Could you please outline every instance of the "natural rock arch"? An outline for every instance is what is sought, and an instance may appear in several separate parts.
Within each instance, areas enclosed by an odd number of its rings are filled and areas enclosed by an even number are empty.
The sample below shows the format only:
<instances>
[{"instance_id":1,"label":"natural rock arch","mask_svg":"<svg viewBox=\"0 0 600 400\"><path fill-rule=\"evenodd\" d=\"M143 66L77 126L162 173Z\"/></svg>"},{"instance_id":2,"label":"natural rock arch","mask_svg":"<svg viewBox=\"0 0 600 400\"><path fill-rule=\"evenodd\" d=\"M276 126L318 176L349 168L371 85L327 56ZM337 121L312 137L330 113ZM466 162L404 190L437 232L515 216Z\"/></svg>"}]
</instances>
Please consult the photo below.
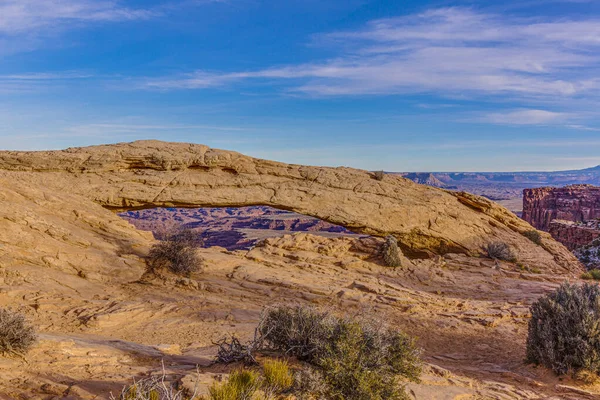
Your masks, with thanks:
<instances>
[{"instance_id":1,"label":"natural rock arch","mask_svg":"<svg viewBox=\"0 0 600 400\"><path fill-rule=\"evenodd\" d=\"M418 184L398 176L386 175L381 181L368 171L342 167L336 168L293 165L253 158L234 152L213 149L202 145L153 141L138 142L70 149L58 151L24 152L0 152L0 176L80 195L114 211L156 207L212 207L266 205L316 217L348 228L357 232L381 236L394 234L406 253L413 254L460 252L478 254L486 242L500 240L512 244L526 259L531 253L549 263L557 263L567 270L575 260L567 250L549 237L545 237L543 249L524 238L521 233L531 229L529 225L505 209L487 199L464 193L454 193Z\"/></svg>"}]
</instances>

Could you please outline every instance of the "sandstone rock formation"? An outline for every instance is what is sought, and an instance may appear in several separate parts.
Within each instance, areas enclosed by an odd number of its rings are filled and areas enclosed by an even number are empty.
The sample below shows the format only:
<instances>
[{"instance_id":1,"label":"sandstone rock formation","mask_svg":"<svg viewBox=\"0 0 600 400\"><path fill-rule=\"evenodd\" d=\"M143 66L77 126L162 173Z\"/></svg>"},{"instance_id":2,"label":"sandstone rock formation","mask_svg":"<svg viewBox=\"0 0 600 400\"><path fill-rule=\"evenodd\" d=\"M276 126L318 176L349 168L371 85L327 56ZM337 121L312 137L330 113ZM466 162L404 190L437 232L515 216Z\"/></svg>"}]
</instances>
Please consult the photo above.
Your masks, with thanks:
<instances>
[{"instance_id":1,"label":"sandstone rock formation","mask_svg":"<svg viewBox=\"0 0 600 400\"><path fill-rule=\"evenodd\" d=\"M540 247L520 234L532 228L498 205L476 196L420 186L399 177L385 177L382 182L371 178L368 172L344 168L303 167L265 161L197 145L141 142L52 152L0 152L0 307L11 307L25 313L41 334L39 342L24 359L0 357L0 399L104 399L135 378L162 370L163 362L169 378L191 383L199 367L203 386L238 366L210 366L216 348L211 343L228 334L250 339L262 308L275 302L319 305L350 315L369 315L418 337L428 367L421 384L411 384L410 392L414 399L592 399L600 395L600 386L586 386L567 377L560 380L547 370L523 364L530 303L566 279L576 280L582 270L569 251L545 233ZM323 238L304 233L268 239L250 251L229 251L216 247L198 250L205 263L204 271L187 278L145 275L144 258L154 240L148 232L140 232L113 211L158 206L201 206L265 204L320 217L370 234L395 233L408 251L400 269L384 268L376 255L382 238ZM518 253L519 264L492 260L479 256L481 244L498 239L510 243Z\"/></svg>"},{"instance_id":2,"label":"sandstone rock formation","mask_svg":"<svg viewBox=\"0 0 600 400\"><path fill-rule=\"evenodd\" d=\"M27 152L0 152L0 176L39 187L47 187L56 192L77 194L102 206L116 211L155 207L181 207L266 205L310 215L357 232L381 236L392 234L396 236L404 251L411 255L456 252L477 255L487 242L500 240L511 244L523 259L535 259L542 265L553 268L557 265L568 271L575 260L564 248L551 240L545 241L543 249L531 243L519 234L531 229L529 225L505 209L486 199L469 194L449 192L417 184L397 176L387 176L381 181L374 179L369 172L344 167L332 168L291 165L252 158L233 152L211 149L202 145L141 141L132 143L68 149L63 151Z\"/></svg>"},{"instance_id":3,"label":"sandstone rock formation","mask_svg":"<svg viewBox=\"0 0 600 400\"><path fill-rule=\"evenodd\" d=\"M552 188L548 187L531 189L524 189L523 208L523 219L538 229L548 231L551 221L556 219L579 222L600 218L600 187L588 185L572 185L559 188Z\"/></svg>"}]
</instances>

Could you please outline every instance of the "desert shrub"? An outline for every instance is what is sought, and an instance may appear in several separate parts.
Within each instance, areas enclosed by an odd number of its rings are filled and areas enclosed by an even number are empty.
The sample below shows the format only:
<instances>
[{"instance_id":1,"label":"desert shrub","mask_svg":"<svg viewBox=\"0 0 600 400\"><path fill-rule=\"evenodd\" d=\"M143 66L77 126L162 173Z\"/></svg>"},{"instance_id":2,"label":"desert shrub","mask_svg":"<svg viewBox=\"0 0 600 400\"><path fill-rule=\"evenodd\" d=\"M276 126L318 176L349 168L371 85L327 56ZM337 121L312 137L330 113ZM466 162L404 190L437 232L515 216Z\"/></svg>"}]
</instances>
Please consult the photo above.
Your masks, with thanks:
<instances>
[{"instance_id":1,"label":"desert shrub","mask_svg":"<svg viewBox=\"0 0 600 400\"><path fill-rule=\"evenodd\" d=\"M37 338L34 328L28 324L24 316L17 312L6 309L0 308L0 354L8 355L13 354L21 355L29 350L35 342Z\"/></svg>"},{"instance_id":2,"label":"desert shrub","mask_svg":"<svg viewBox=\"0 0 600 400\"><path fill-rule=\"evenodd\" d=\"M540 233L536 230L530 230L525 232L524 231L523 236L524 236L533 242L538 245L541 245L542 242L542 238Z\"/></svg>"},{"instance_id":3,"label":"desert shrub","mask_svg":"<svg viewBox=\"0 0 600 400\"><path fill-rule=\"evenodd\" d=\"M258 372L250 370L239 370L233 372L225 383L220 384L216 383L211 387L209 389L209 400L248 400L255 399L257 392L261 386L262 382L261 376Z\"/></svg>"},{"instance_id":4,"label":"desert shrub","mask_svg":"<svg viewBox=\"0 0 600 400\"><path fill-rule=\"evenodd\" d=\"M401 265L400 248L399 250L397 240L393 235L388 235L382 245L380 250L384 264L390 267L400 267Z\"/></svg>"},{"instance_id":5,"label":"desert shrub","mask_svg":"<svg viewBox=\"0 0 600 400\"><path fill-rule=\"evenodd\" d=\"M581 276L582 279L589 280L600 280L600 270L596 269L583 273Z\"/></svg>"},{"instance_id":6,"label":"desert shrub","mask_svg":"<svg viewBox=\"0 0 600 400\"><path fill-rule=\"evenodd\" d=\"M489 243L486 247L486 252L489 258L515 262L516 260L516 256L514 252L511 247L507 244L503 242L495 242Z\"/></svg>"},{"instance_id":7,"label":"desert shrub","mask_svg":"<svg viewBox=\"0 0 600 400\"><path fill-rule=\"evenodd\" d=\"M289 307L285 306L268 310L264 314L259 328L262 334L262 339L268 347L305 360L317 368L328 388L327 393L329 399L396 399L403 398L405 392L398 386L396 378L399 375L411 380L417 380L421 372L420 353L412 339L402 333L386 328L380 323L342 319L308 307Z\"/></svg>"},{"instance_id":8,"label":"desert shrub","mask_svg":"<svg viewBox=\"0 0 600 400\"><path fill-rule=\"evenodd\" d=\"M154 244L150 250L147 262L148 266L151 271L156 271L157 269L166 268L172 272L181 275L189 275L200 268L202 261L197 255L196 250L201 244L201 240L197 234L190 230L182 230L167 234L158 243Z\"/></svg>"},{"instance_id":9,"label":"desert shrub","mask_svg":"<svg viewBox=\"0 0 600 400\"><path fill-rule=\"evenodd\" d=\"M285 392L292 388L294 384L294 377L290 371L289 364L285 361L275 360L269 359L264 362L263 367L263 388L266 393L271 396L277 394Z\"/></svg>"},{"instance_id":10,"label":"desert shrub","mask_svg":"<svg viewBox=\"0 0 600 400\"><path fill-rule=\"evenodd\" d=\"M596 284L587 283L580 285L564 283L556 290L538 299L531 307L532 318L529 323L527 343L527 360L532 363L539 364L550 368L558 374L564 374L570 371L574 372L583 369L600 374L600 287Z\"/></svg>"},{"instance_id":11,"label":"desert shrub","mask_svg":"<svg viewBox=\"0 0 600 400\"><path fill-rule=\"evenodd\" d=\"M270 348L290 356L294 356L301 360L312 361L318 356L318 352L323 349L325 344L330 338L335 325L336 319L326 312L322 312L310 307L294 306L284 306L267 309L262 315L258 330L263 342Z\"/></svg>"},{"instance_id":12,"label":"desert shrub","mask_svg":"<svg viewBox=\"0 0 600 400\"><path fill-rule=\"evenodd\" d=\"M381 181L383 180L385 176L385 172L382 170L378 171L373 172L373 178L379 181Z\"/></svg>"},{"instance_id":13,"label":"desert shrub","mask_svg":"<svg viewBox=\"0 0 600 400\"><path fill-rule=\"evenodd\" d=\"M396 332L384 331L373 326L362 324L358 322L342 320L336 327L333 338L328 344L324 353L318 361L325 381L328 385L328 398L341 400L346 399L403 399L407 398L397 379L398 374L410 379L417 379L421 368L417 367L418 359L418 353L414 350L412 341L403 335Z\"/></svg>"}]
</instances>

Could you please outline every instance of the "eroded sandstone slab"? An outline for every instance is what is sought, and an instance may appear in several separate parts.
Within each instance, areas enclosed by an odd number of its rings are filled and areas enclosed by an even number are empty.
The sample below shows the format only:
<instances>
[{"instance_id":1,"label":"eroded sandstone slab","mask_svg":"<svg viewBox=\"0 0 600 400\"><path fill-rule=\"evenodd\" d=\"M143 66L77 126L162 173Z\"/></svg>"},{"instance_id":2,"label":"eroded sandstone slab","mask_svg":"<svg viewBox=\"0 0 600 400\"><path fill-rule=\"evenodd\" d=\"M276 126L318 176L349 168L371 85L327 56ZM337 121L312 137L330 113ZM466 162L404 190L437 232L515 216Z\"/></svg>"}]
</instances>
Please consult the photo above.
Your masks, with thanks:
<instances>
[{"instance_id":1,"label":"eroded sandstone slab","mask_svg":"<svg viewBox=\"0 0 600 400\"><path fill-rule=\"evenodd\" d=\"M546 236L542 248L523 238L522 233L531 229L529 225L502 207L486 199L465 193L455 193L421 185L397 176L386 176L380 181L370 172L344 167L334 168L293 165L252 158L235 152L212 149L202 145L148 141L39 152L0 152L0 177L22 183L29 183L34 187L47 187L61 193L75 193L112 210L123 210L154 207L212 207L267 205L316 217L335 224L342 225L356 232L381 236L391 234L397 237L404 251L411 255L456 252L478 255L487 242L498 240L510 243L525 260L535 258L539 264L568 270L578 261L562 246Z\"/></svg>"}]
</instances>

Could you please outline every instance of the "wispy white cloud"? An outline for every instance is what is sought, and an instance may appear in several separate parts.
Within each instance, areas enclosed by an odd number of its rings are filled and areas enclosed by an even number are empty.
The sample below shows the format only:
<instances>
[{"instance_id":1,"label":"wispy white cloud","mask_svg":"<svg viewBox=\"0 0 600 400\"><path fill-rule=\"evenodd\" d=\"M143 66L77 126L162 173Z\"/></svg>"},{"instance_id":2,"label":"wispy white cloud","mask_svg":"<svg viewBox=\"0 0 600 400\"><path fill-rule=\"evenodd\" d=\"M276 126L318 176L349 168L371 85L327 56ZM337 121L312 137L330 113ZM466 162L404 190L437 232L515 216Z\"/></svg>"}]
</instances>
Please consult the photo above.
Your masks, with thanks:
<instances>
[{"instance_id":1,"label":"wispy white cloud","mask_svg":"<svg viewBox=\"0 0 600 400\"><path fill-rule=\"evenodd\" d=\"M26 73L0 75L0 94L31 92L38 91L44 88L55 87L62 85L69 81L89 79L96 77L94 74L80 71L64 71L60 72Z\"/></svg>"},{"instance_id":2,"label":"wispy white cloud","mask_svg":"<svg viewBox=\"0 0 600 400\"><path fill-rule=\"evenodd\" d=\"M600 88L597 70L600 60L600 19L567 20L563 19L524 19L496 14L487 14L464 8L444 8L432 10L419 14L373 21L362 29L355 31L329 33L315 37L318 44L331 46L336 55L330 59L295 65L270 67L261 70L226 73L198 71L183 75L145 80L141 86L148 89L172 90L183 89L202 89L226 86L249 80L265 81L271 84L279 82L291 92L322 96L365 95L419 93L432 93L447 96L458 94L472 96L491 95L538 99L592 95Z\"/></svg>"},{"instance_id":3,"label":"wispy white cloud","mask_svg":"<svg viewBox=\"0 0 600 400\"><path fill-rule=\"evenodd\" d=\"M128 8L118 1L104 0L0 0L0 34L11 35L31 34L37 31L50 28L55 29L60 27L65 28L73 24L96 21L101 22L127 21L152 18L157 15L156 11L148 9Z\"/></svg>"},{"instance_id":4,"label":"wispy white cloud","mask_svg":"<svg viewBox=\"0 0 600 400\"><path fill-rule=\"evenodd\" d=\"M574 116L566 113L535 109L528 109L526 110L516 110L505 112L488 113L481 118L481 121L497 124L520 125L542 125L553 124L559 122L565 122Z\"/></svg>"}]
</instances>

